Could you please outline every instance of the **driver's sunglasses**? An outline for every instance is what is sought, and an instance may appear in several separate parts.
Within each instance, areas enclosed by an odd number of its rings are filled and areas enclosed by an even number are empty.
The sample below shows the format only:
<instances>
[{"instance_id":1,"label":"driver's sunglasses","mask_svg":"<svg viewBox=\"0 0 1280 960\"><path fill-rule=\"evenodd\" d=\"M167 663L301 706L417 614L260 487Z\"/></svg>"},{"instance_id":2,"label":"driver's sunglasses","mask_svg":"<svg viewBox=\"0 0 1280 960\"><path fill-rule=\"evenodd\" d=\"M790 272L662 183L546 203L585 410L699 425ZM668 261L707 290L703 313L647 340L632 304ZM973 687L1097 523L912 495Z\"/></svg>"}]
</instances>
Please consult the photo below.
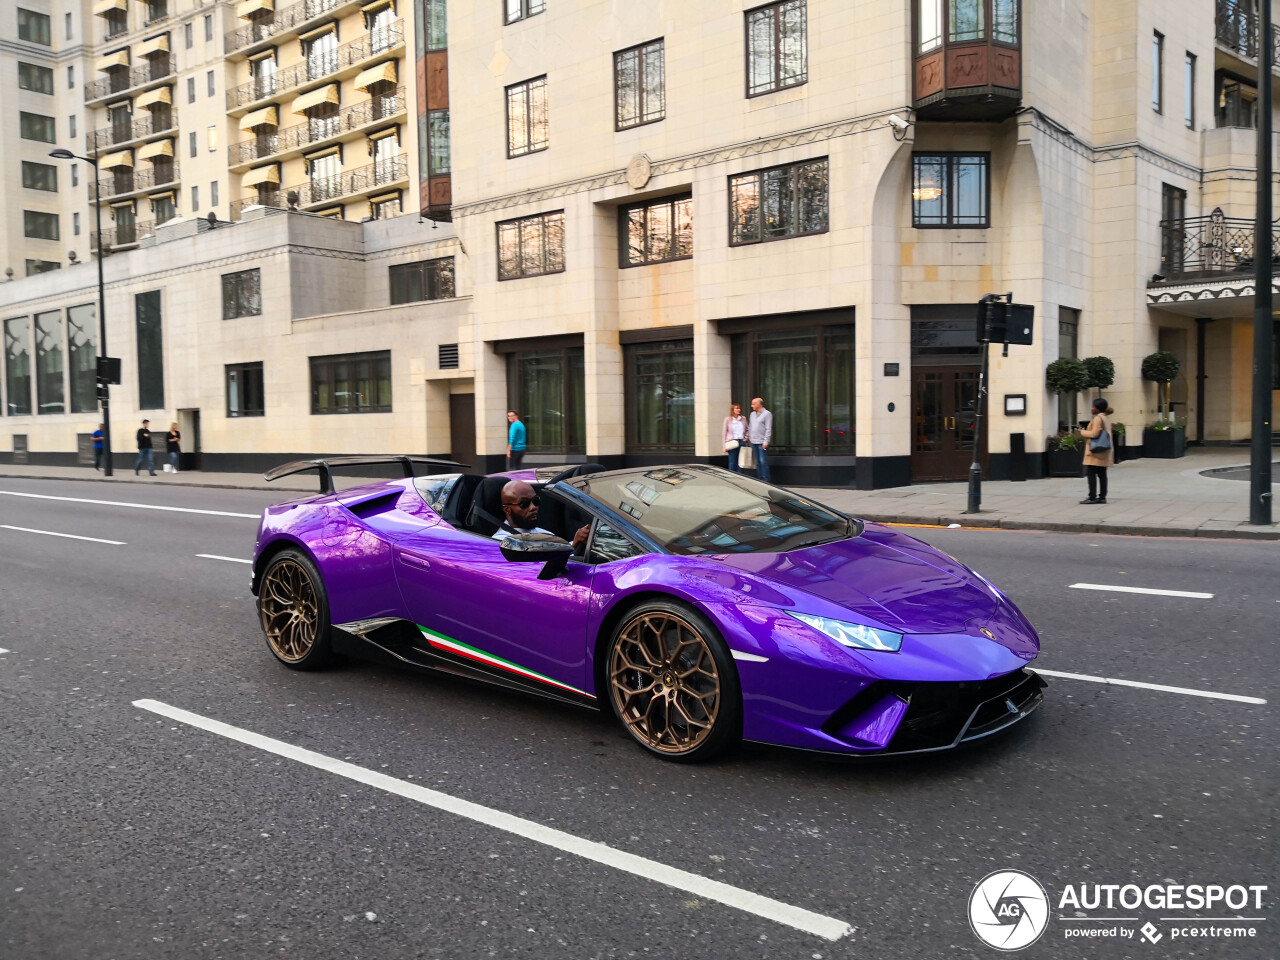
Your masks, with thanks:
<instances>
[{"instance_id":1,"label":"driver's sunglasses","mask_svg":"<svg viewBox=\"0 0 1280 960\"><path fill-rule=\"evenodd\" d=\"M507 505L517 507L522 510L528 509L530 505L537 505L541 502L538 496L534 496L520 499L510 503Z\"/></svg>"}]
</instances>

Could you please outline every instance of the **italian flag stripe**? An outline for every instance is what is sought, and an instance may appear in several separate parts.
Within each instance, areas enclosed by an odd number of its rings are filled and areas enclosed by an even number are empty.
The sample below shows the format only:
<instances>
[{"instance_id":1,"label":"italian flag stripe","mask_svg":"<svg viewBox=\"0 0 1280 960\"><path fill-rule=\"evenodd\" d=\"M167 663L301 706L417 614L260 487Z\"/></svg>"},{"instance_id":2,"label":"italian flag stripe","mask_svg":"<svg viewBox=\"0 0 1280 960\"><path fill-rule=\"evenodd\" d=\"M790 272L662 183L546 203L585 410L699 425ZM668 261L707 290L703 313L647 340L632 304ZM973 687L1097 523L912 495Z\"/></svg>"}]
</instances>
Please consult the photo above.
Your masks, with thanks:
<instances>
[{"instance_id":1,"label":"italian flag stripe","mask_svg":"<svg viewBox=\"0 0 1280 960\"><path fill-rule=\"evenodd\" d=\"M595 699L591 694L545 676L436 632L422 625L417 626L432 646L450 651L466 658L528 678L536 680L559 688Z\"/></svg>"}]
</instances>

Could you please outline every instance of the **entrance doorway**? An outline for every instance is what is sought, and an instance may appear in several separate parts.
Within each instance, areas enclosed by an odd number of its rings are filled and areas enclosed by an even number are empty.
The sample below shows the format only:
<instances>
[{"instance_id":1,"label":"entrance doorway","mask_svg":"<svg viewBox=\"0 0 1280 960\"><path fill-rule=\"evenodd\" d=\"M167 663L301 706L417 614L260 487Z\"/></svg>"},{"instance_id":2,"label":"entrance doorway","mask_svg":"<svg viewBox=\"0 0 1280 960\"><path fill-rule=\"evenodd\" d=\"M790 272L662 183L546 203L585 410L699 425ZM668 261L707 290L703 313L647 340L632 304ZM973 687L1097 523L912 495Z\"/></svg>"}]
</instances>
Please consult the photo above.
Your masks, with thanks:
<instances>
[{"instance_id":1,"label":"entrance doorway","mask_svg":"<svg viewBox=\"0 0 1280 960\"><path fill-rule=\"evenodd\" d=\"M183 471L202 469L200 409L179 409L176 414L182 438L179 469Z\"/></svg>"},{"instance_id":2,"label":"entrance doorway","mask_svg":"<svg viewBox=\"0 0 1280 960\"><path fill-rule=\"evenodd\" d=\"M973 458L974 425L980 368L976 366L947 365L943 366L912 366L912 481L946 481L967 479Z\"/></svg>"},{"instance_id":3,"label":"entrance doorway","mask_svg":"<svg viewBox=\"0 0 1280 960\"><path fill-rule=\"evenodd\" d=\"M472 472L477 472L476 451L475 397L473 392L464 394L451 394L449 398L449 414L451 445L450 458L458 462L472 465Z\"/></svg>"}]
</instances>

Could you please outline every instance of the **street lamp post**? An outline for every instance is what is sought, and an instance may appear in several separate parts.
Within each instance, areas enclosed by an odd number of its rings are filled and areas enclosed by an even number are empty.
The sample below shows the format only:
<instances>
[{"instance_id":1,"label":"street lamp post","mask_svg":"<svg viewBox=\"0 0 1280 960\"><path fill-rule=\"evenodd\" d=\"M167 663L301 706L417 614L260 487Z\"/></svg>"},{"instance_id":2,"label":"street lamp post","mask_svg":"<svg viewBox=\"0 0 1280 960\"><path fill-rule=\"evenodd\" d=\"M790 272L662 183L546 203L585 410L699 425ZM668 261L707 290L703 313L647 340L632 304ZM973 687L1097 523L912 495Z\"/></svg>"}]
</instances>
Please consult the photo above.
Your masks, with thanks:
<instances>
[{"instance_id":1,"label":"street lamp post","mask_svg":"<svg viewBox=\"0 0 1280 960\"><path fill-rule=\"evenodd\" d=\"M1272 522L1271 481L1272 407L1273 269L1272 216L1272 90L1269 81L1258 85L1257 171L1255 235L1254 240L1255 294L1254 299L1250 486L1250 524L1268 525ZM1272 32L1271 0L1262 0L1259 6L1258 70L1261 77L1271 77L1274 50Z\"/></svg>"},{"instance_id":2,"label":"street lamp post","mask_svg":"<svg viewBox=\"0 0 1280 960\"><path fill-rule=\"evenodd\" d=\"M93 168L95 220L97 239L96 255L98 279L99 359L107 356L107 331L105 313L105 293L103 259L103 234L101 224L100 186L98 178L97 143L95 137L95 153L93 158L76 155L64 148L55 149L48 155L58 159L78 159L87 162ZM101 403L101 412L103 427L104 476L113 477L109 388L109 383L101 362L96 365L96 383Z\"/></svg>"}]
</instances>

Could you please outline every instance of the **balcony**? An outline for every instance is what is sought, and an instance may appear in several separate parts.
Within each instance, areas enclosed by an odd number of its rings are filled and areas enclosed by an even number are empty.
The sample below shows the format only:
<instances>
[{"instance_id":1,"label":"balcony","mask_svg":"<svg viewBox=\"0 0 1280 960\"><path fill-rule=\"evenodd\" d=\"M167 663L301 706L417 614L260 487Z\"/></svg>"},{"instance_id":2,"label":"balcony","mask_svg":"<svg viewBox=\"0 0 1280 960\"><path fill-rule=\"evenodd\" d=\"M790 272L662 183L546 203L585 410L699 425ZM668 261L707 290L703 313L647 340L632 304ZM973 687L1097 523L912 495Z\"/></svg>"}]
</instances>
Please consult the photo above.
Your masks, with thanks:
<instances>
[{"instance_id":1,"label":"balcony","mask_svg":"<svg viewBox=\"0 0 1280 960\"><path fill-rule=\"evenodd\" d=\"M913 105L918 120L949 121L997 121L1011 116L1021 103L1020 4L1010 0L913 0L915 53L913 68Z\"/></svg>"},{"instance_id":2,"label":"balcony","mask_svg":"<svg viewBox=\"0 0 1280 960\"><path fill-rule=\"evenodd\" d=\"M178 163L157 163L151 164L151 169L137 170L130 168L117 168L120 172L109 178L100 179L97 184L98 196L104 201L111 201L178 182L180 176Z\"/></svg>"},{"instance_id":3,"label":"balcony","mask_svg":"<svg viewBox=\"0 0 1280 960\"><path fill-rule=\"evenodd\" d=\"M135 246L144 238L154 236L156 223L150 220L135 223L129 226L104 230L101 235L105 246L104 254L109 254L118 250L127 249ZM91 231L91 250L95 253L99 248L99 237L97 231Z\"/></svg>"},{"instance_id":4,"label":"balcony","mask_svg":"<svg viewBox=\"0 0 1280 960\"><path fill-rule=\"evenodd\" d=\"M357 66L363 62L391 51L403 45L403 20L398 20L389 26L379 29L339 46L334 50L278 71L274 76L257 78L227 91L227 111L236 111L262 100L277 96L340 72Z\"/></svg>"},{"instance_id":5,"label":"balcony","mask_svg":"<svg viewBox=\"0 0 1280 960\"><path fill-rule=\"evenodd\" d=\"M130 123L113 124L109 127L90 132L86 136L86 150L92 154L111 147L125 145L151 136L176 130L178 126L178 110L171 109L167 111L147 111L147 115L134 120Z\"/></svg>"},{"instance_id":6,"label":"balcony","mask_svg":"<svg viewBox=\"0 0 1280 960\"><path fill-rule=\"evenodd\" d=\"M276 131L234 144L228 148L228 162L231 167L241 166L358 131L366 127L403 114L407 108L404 86L398 86L393 94L358 102L342 109L333 117L305 121Z\"/></svg>"},{"instance_id":7,"label":"balcony","mask_svg":"<svg viewBox=\"0 0 1280 960\"><path fill-rule=\"evenodd\" d=\"M1161 221L1161 263L1157 281L1154 277L1149 285L1224 278L1234 275L1252 276L1254 269L1254 219L1225 217L1219 207L1207 216ZM1280 224L1273 224L1273 249L1280 253Z\"/></svg>"},{"instance_id":8,"label":"balcony","mask_svg":"<svg viewBox=\"0 0 1280 960\"><path fill-rule=\"evenodd\" d=\"M256 20L224 35L224 49L227 56L242 49L300 27L352 0L303 0L276 11L267 18Z\"/></svg>"},{"instance_id":9,"label":"balcony","mask_svg":"<svg viewBox=\"0 0 1280 960\"><path fill-rule=\"evenodd\" d=\"M1259 49L1258 36L1259 30L1258 15L1251 5L1247 5L1241 0L1216 0L1215 11L1215 39L1217 44L1232 56L1256 68ZM1280 73L1280 64L1277 57L1277 46L1280 42L1280 23L1272 23L1272 57L1273 73Z\"/></svg>"},{"instance_id":10,"label":"balcony","mask_svg":"<svg viewBox=\"0 0 1280 960\"><path fill-rule=\"evenodd\" d=\"M232 220L238 220L245 208L257 205L266 205L286 209L294 205L298 209L306 210L348 201L360 195L405 184L408 179L407 155L401 155L351 170L345 170L331 177L319 178L272 192L268 195L236 200L231 204L230 215ZM290 202L290 195L295 195L295 203Z\"/></svg>"},{"instance_id":11,"label":"balcony","mask_svg":"<svg viewBox=\"0 0 1280 960\"><path fill-rule=\"evenodd\" d=\"M175 58L172 54L152 57L143 63L111 70L106 76L85 84L84 92L85 100L87 104L118 94L122 94L137 88L151 83L169 79L175 73Z\"/></svg>"}]
</instances>

